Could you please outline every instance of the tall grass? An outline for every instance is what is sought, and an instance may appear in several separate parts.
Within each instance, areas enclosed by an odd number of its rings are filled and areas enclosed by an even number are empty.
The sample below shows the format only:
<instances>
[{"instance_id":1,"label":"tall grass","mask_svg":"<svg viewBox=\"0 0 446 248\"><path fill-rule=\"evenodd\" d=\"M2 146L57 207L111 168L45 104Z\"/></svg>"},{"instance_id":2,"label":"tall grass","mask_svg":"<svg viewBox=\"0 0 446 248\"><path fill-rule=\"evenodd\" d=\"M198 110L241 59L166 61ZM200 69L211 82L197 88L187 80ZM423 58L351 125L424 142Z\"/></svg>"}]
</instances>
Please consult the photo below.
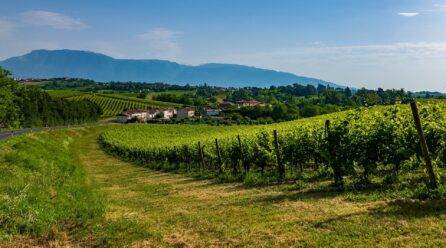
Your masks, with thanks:
<instances>
[{"instance_id":1,"label":"tall grass","mask_svg":"<svg viewBox=\"0 0 446 248\"><path fill-rule=\"evenodd\" d=\"M100 197L86 179L84 169L77 164L77 159L70 151L70 146L75 136L80 135L74 130L60 130L51 132L33 133L9 139L0 143L0 240L9 240L18 236L32 239L45 240L57 239L71 233L88 233L88 229L103 217L105 209Z\"/></svg>"}]
</instances>

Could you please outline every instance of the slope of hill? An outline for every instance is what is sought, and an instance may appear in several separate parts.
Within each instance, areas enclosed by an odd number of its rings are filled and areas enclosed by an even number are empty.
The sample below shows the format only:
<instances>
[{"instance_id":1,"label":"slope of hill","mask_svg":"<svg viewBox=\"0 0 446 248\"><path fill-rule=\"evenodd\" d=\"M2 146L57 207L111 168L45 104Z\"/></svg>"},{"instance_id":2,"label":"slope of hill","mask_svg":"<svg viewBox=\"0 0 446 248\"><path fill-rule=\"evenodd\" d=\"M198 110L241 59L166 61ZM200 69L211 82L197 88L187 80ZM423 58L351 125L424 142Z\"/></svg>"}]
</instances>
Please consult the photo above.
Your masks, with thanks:
<instances>
[{"instance_id":1,"label":"slope of hill","mask_svg":"<svg viewBox=\"0 0 446 248\"><path fill-rule=\"evenodd\" d=\"M70 77L92 79L98 81L128 81L151 82L165 82L185 84L195 84L206 83L219 86L234 87L252 86L265 87L272 85L283 85L295 83L316 85L320 84L338 87L338 85L318 79L299 76L289 73L233 64L220 64L214 63L195 66L184 65L164 60L145 60L117 59L101 54L86 51L64 50L36 50L22 56L13 57L0 62L0 66L12 71L17 78L37 78Z\"/></svg>"}]
</instances>

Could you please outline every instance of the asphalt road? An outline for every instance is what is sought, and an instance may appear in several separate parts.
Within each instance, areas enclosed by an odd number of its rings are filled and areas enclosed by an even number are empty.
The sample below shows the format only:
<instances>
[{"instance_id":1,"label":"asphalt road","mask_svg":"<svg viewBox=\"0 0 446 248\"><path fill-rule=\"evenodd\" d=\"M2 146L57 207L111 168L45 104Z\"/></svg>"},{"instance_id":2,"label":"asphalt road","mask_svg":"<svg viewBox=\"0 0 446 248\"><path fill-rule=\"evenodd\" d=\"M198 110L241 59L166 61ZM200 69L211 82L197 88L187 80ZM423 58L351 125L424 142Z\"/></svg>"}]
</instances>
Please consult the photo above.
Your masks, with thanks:
<instances>
[{"instance_id":1,"label":"asphalt road","mask_svg":"<svg viewBox=\"0 0 446 248\"><path fill-rule=\"evenodd\" d=\"M75 125L63 126L49 127L31 128L27 128L11 131L6 131L0 132L0 140L4 140L10 137L16 136L27 133L32 132L36 132L46 130L50 130L66 128L75 127L85 127L94 125L98 125L98 123L94 124ZM106 124L106 122L100 122L99 125L104 124Z\"/></svg>"},{"instance_id":2,"label":"asphalt road","mask_svg":"<svg viewBox=\"0 0 446 248\"><path fill-rule=\"evenodd\" d=\"M8 131L0 132L0 140L3 140L13 136L15 136L30 132L41 131L41 130L50 129L48 128L27 128L23 129L11 131Z\"/></svg>"}]
</instances>

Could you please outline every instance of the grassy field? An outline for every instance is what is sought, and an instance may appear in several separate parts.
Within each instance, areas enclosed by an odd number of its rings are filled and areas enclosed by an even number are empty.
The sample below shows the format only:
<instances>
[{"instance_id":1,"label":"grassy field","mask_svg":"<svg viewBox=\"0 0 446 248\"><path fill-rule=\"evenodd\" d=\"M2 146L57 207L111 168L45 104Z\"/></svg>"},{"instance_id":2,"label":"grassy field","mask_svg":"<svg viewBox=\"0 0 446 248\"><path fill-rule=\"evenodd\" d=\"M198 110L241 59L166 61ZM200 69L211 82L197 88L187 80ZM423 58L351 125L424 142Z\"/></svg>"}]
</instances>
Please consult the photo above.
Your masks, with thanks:
<instances>
[{"instance_id":1,"label":"grassy field","mask_svg":"<svg viewBox=\"0 0 446 248\"><path fill-rule=\"evenodd\" d=\"M50 96L58 98L67 98L80 96L85 94L87 93L79 91L73 90L47 90L48 94L50 94Z\"/></svg>"},{"instance_id":2,"label":"grassy field","mask_svg":"<svg viewBox=\"0 0 446 248\"><path fill-rule=\"evenodd\" d=\"M2 198L9 200L0 204L0 234L5 246L31 245L76 246L88 246L181 247L238 246L261 247L318 246L393 247L400 246L437 247L446 245L444 237L446 228L446 200L421 201L400 197L390 197L387 192L379 190L335 192L325 190L328 182L301 182L263 187L249 187L234 183L221 184L211 180L197 180L184 175L156 172L110 157L100 149L96 140L100 131L108 127L101 126L28 135L1 143L2 185ZM51 221L38 215L34 218L23 218L31 213L41 213L45 216L56 216ZM83 220L81 225L66 225L66 219ZM70 179L74 172L79 173L75 180ZM27 224L27 228L18 228L22 222ZM24 172L13 173L11 168ZM42 225L48 228L37 229Z\"/></svg>"}]
</instances>

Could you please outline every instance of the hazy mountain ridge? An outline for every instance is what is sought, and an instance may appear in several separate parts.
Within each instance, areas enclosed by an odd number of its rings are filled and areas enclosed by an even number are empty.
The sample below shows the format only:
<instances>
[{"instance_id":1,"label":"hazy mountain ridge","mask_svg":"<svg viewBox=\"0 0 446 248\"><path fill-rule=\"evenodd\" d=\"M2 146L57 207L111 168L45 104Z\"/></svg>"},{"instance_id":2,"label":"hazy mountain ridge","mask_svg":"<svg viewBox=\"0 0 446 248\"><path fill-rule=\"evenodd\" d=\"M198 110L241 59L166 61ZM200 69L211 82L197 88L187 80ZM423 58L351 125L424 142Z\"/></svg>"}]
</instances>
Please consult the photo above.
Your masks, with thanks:
<instances>
[{"instance_id":1,"label":"hazy mountain ridge","mask_svg":"<svg viewBox=\"0 0 446 248\"><path fill-rule=\"evenodd\" d=\"M295 83L316 85L321 84L339 87L339 85L318 79L300 76L290 73L234 64L226 64L212 63L195 66L185 65L165 60L147 59L143 60L129 59L115 59L106 55L87 51L65 50L35 50L22 56L13 57L0 62L0 66L12 71L15 76L21 78L37 78L70 77L92 79L98 81L124 81L147 82L155 82L200 84L207 83L212 85L237 87L248 86L266 87L272 85L283 85Z\"/></svg>"}]
</instances>

